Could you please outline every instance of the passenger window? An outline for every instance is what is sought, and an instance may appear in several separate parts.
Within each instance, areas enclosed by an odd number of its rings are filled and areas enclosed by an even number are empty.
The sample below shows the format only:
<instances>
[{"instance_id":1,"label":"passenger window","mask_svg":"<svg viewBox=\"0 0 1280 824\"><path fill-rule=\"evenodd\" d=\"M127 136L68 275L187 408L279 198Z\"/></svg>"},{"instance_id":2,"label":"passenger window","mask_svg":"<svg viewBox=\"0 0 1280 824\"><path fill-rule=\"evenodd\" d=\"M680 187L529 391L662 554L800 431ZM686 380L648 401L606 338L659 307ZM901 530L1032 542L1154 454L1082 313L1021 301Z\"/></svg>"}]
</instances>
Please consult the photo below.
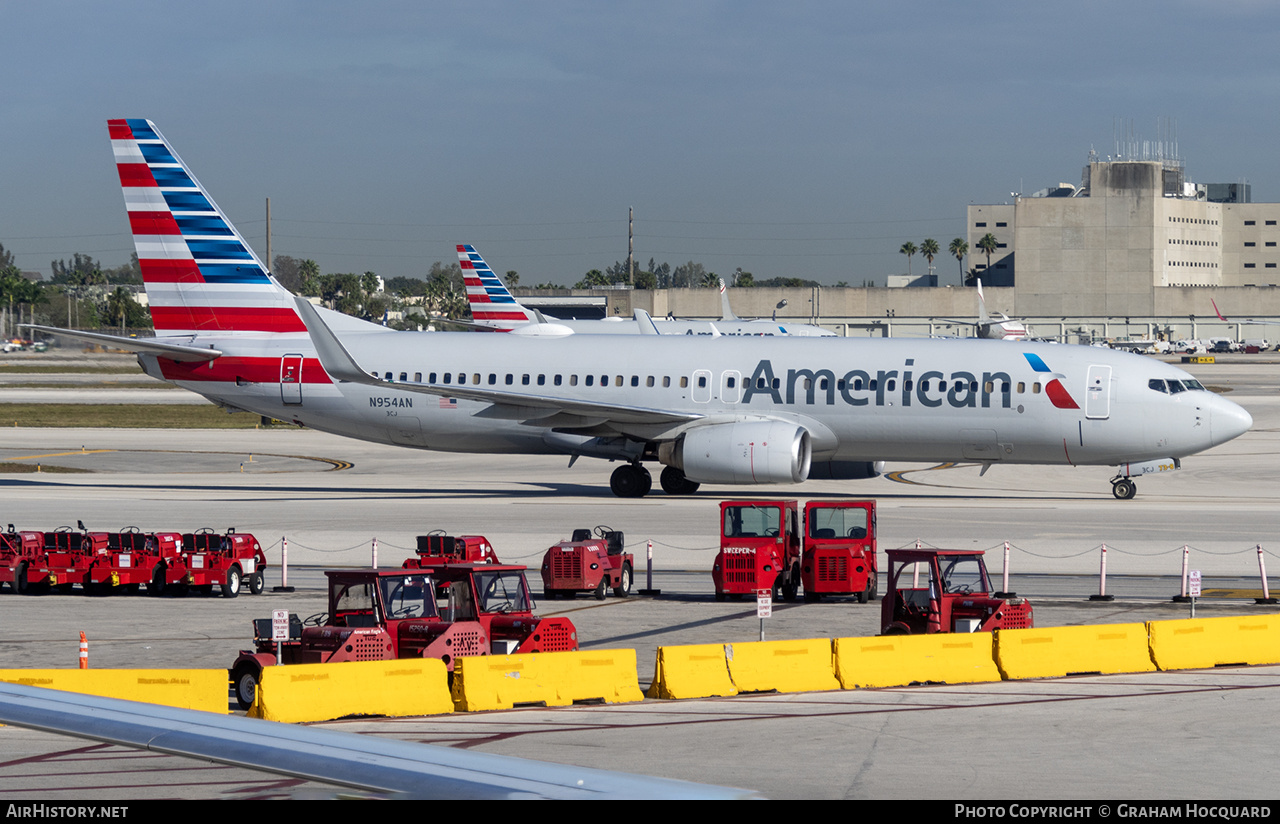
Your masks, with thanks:
<instances>
[{"instance_id":1,"label":"passenger window","mask_svg":"<svg viewBox=\"0 0 1280 824\"><path fill-rule=\"evenodd\" d=\"M578 382L578 376L572 374L569 379L569 386L576 386Z\"/></svg>"},{"instance_id":2,"label":"passenger window","mask_svg":"<svg viewBox=\"0 0 1280 824\"><path fill-rule=\"evenodd\" d=\"M524 374L522 377L522 385L526 386L530 384L530 375Z\"/></svg>"},{"instance_id":3,"label":"passenger window","mask_svg":"<svg viewBox=\"0 0 1280 824\"><path fill-rule=\"evenodd\" d=\"M537 385L541 386L545 385L545 375L539 374L537 378Z\"/></svg>"},{"instance_id":4,"label":"passenger window","mask_svg":"<svg viewBox=\"0 0 1280 824\"><path fill-rule=\"evenodd\" d=\"M472 385L479 385L481 382L481 374L477 373L473 373L472 380Z\"/></svg>"},{"instance_id":5,"label":"passenger window","mask_svg":"<svg viewBox=\"0 0 1280 824\"><path fill-rule=\"evenodd\" d=\"M1032 394L1039 394L1041 391L1041 384L1038 382L1034 382L1032 385Z\"/></svg>"},{"instance_id":6,"label":"passenger window","mask_svg":"<svg viewBox=\"0 0 1280 824\"><path fill-rule=\"evenodd\" d=\"M414 375L414 383L422 383L422 373L416 372Z\"/></svg>"},{"instance_id":7,"label":"passenger window","mask_svg":"<svg viewBox=\"0 0 1280 824\"><path fill-rule=\"evenodd\" d=\"M594 386L594 375L587 375L585 378L585 386Z\"/></svg>"},{"instance_id":8,"label":"passenger window","mask_svg":"<svg viewBox=\"0 0 1280 824\"><path fill-rule=\"evenodd\" d=\"M652 388L655 384L655 380L653 376L648 376L646 380L646 387Z\"/></svg>"},{"instance_id":9,"label":"passenger window","mask_svg":"<svg viewBox=\"0 0 1280 824\"><path fill-rule=\"evenodd\" d=\"M670 376L664 376L662 380L662 384L663 388L670 388Z\"/></svg>"},{"instance_id":10,"label":"passenger window","mask_svg":"<svg viewBox=\"0 0 1280 824\"><path fill-rule=\"evenodd\" d=\"M429 373L429 378L428 382L432 384L436 383L437 379L437 373Z\"/></svg>"},{"instance_id":11,"label":"passenger window","mask_svg":"<svg viewBox=\"0 0 1280 824\"><path fill-rule=\"evenodd\" d=\"M407 382L408 377L406 372L402 372L399 376L399 380L402 382Z\"/></svg>"},{"instance_id":12,"label":"passenger window","mask_svg":"<svg viewBox=\"0 0 1280 824\"><path fill-rule=\"evenodd\" d=\"M443 384L450 384L452 377L451 373L444 373L443 378Z\"/></svg>"},{"instance_id":13,"label":"passenger window","mask_svg":"<svg viewBox=\"0 0 1280 824\"><path fill-rule=\"evenodd\" d=\"M688 388L688 377L682 376L680 379L680 388Z\"/></svg>"}]
</instances>

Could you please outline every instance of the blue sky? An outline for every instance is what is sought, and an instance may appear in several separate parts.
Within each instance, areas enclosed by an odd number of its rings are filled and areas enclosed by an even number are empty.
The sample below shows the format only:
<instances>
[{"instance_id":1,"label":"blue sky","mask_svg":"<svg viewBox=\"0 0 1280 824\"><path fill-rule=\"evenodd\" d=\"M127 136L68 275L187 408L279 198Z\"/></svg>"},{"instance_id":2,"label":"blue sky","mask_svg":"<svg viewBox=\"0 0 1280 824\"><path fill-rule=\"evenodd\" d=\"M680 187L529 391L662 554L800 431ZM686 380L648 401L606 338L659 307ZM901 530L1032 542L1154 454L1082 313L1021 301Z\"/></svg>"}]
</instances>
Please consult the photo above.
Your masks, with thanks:
<instances>
[{"instance_id":1,"label":"blue sky","mask_svg":"<svg viewBox=\"0 0 1280 824\"><path fill-rule=\"evenodd\" d=\"M933 236L945 250L937 265L943 283L958 283L959 269L944 247L964 231L964 208L1079 178L1090 148L1110 155L1116 133L1154 140L1173 130L1193 181L1252 183L1254 201L1280 200L1278 5L1266 2L1076 2L1065 4L974 2L377 2L2 2L6 46L0 98L0 240L24 269L49 271L50 262L82 251L114 267L133 252L104 122L111 117L151 118L262 256L265 252L264 199L272 198L275 253L314 258L325 272L372 270L386 276L423 274L434 261L453 261L455 243L474 242L497 271L518 270L522 283L567 282L626 258L627 208L635 207L636 258L678 264L692 260L724 275L739 267L760 277L793 276L854 284L907 271L900 244Z\"/></svg>"}]
</instances>

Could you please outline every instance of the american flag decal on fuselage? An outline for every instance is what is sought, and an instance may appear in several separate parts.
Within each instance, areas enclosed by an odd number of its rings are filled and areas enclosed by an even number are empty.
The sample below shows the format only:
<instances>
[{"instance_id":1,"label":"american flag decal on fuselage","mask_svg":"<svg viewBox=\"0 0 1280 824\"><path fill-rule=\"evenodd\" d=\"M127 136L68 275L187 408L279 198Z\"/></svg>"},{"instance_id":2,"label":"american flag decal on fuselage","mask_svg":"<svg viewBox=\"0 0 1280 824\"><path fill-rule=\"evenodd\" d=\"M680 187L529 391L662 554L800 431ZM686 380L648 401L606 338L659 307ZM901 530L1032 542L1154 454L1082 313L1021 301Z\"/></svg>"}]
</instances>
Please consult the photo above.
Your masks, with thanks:
<instances>
[{"instance_id":1,"label":"american flag decal on fuselage","mask_svg":"<svg viewBox=\"0 0 1280 824\"><path fill-rule=\"evenodd\" d=\"M117 167L155 329L164 335L237 332L306 332L293 306L292 296L270 277L256 255L151 123L143 119L109 120L108 125Z\"/></svg>"}]
</instances>

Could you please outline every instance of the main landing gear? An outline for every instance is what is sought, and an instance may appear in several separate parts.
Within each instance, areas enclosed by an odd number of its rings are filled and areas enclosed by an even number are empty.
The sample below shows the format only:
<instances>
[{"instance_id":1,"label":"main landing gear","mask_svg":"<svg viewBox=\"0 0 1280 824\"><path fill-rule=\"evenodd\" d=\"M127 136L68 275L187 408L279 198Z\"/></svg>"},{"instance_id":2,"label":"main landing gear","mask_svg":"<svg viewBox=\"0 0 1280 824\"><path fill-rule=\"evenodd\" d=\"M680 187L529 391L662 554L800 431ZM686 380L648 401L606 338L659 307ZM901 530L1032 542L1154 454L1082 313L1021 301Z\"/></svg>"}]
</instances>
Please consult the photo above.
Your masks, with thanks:
<instances>
[{"instance_id":1,"label":"main landing gear","mask_svg":"<svg viewBox=\"0 0 1280 824\"><path fill-rule=\"evenodd\" d=\"M617 496L623 498L640 498L648 494L652 487L652 476L646 468L637 462L619 466L612 474L610 483L612 492ZM669 466L664 468L660 476L660 481L663 491L671 495L692 495L700 488L700 483L688 480L681 470Z\"/></svg>"},{"instance_id":2,"label":"main landing gear","mask_svg":"<svg viewBox=\"0 0 1280 824\"><path fill-rule=\"evenodd\" d=\"M1128 477L1118 476L1112 480L1114 498L1122 500L1126 500L1134 498L1136 494L1136 485L1135 481Z\"/></svg>"}]
</instances>

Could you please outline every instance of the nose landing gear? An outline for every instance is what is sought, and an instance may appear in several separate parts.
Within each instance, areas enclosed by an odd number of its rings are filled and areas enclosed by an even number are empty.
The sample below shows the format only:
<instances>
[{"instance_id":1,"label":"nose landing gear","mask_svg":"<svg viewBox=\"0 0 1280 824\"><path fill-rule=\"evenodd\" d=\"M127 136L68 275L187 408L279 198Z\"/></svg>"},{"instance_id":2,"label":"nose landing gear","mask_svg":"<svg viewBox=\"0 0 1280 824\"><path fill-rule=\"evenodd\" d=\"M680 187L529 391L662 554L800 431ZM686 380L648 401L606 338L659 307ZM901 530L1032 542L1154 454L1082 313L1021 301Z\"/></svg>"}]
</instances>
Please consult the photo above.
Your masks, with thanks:
<instances>
[{"instance_id":1,"label":"nose landing gear","mask_svg":"<svg viewBox=\"0 0 1280 824\"><path fill-rule=\"evenodd\" d=\"M1121 500L1126 500L1134 498L1136 494L1136 483L1130 478L1121 476L1112 479L1113 491L1114 497Z\"/></svg>"}]
</instances>

